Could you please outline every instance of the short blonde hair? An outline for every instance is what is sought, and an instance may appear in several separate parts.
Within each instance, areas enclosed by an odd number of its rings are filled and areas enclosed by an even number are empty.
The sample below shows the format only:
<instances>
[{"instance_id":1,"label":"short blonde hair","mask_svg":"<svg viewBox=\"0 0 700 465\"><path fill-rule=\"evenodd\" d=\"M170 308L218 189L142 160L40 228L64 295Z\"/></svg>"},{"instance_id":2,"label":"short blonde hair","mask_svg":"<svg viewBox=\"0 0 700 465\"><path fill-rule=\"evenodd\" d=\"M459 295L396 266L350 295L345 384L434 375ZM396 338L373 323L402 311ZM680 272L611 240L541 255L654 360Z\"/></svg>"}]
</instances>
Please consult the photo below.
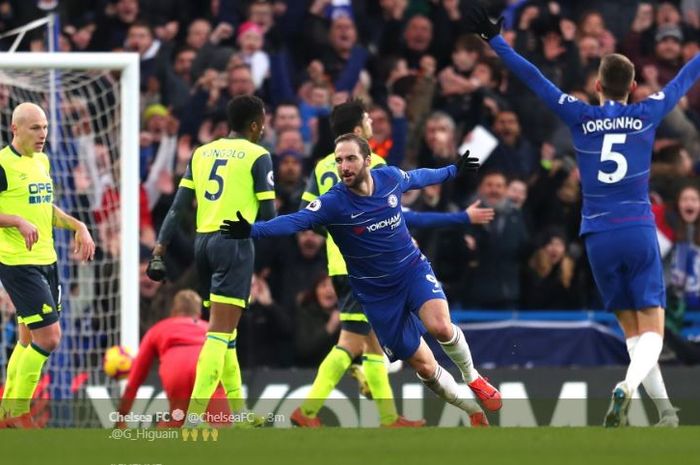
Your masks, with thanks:
<instances>
[{"instance_id":1,"label":"short blonde hair","mask_svg":"<svg viewBox=\"0 0 700 465\"><path fill-rule=\"evenodd\" d=\"M178 291L174 297L172 312L173 315L196 316L201 315L202 300L198 294L198 293L190 289Z\"/></svg>"}]
</instances>

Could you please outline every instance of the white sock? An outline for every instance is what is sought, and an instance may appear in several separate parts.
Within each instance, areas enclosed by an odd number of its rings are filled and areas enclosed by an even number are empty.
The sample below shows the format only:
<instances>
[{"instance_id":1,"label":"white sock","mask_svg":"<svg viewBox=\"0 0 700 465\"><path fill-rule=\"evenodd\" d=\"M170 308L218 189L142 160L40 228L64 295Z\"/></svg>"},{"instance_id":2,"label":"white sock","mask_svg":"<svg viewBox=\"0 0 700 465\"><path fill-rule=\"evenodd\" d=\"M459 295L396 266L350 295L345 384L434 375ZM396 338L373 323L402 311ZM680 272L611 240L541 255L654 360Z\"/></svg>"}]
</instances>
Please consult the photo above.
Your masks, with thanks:
<instances>
[{"instance_id":1,"label":"white sock","mask_svg":"<svg viewBox=\"0 0 700 465\"><path fill-rule=\"evenodd\" d=\"M463 399L459 398L458 387L457 383L450 373L439 365L431 379L423 379L419 374L418 377L426 387L432 391L441 398L471 415L482 411L481 407L475 402L469 399Z\"/></svg>"},{"instance_id":2,"label":"white sock","mask_svg":"<svg viewBox=\"0 0 700 465\"><path fill-rule=\"evenodd\" d=\"M639 336L633 351L630 357L631 359L624 381L632 394L636 390L643 379L647 377L654 366L657 365L659 356L663 346L663 338L658 333L652 332L645 332Z\"/></svg>"},{"instance_id":3,"label":"white sock","mask_svg":"<svg viewBox=\"0 0 700 465\"><path fill-rule=\"evenodd\" d=\"M451 340L443 343L438 341L446 354L455 364L460 370L463 376L465 382L470 383L474 381L479 377L479 373L474 367L470 350L465 337L461 329L452 323L453 331L453 336Z\"/></svg>"},{"instance_id":4,"label":"white sock","mask_svg":"<svg viewBox=\"0 0 700 465\"><path fill-rule=\"evenodd\" d=\"M663 378L660 369L658 362L650 371L648 375L643 379L642 383L646 392L653 401L657 410L659 417L661 417L664 411L673 409L673 407L668 396ZM630 338L626 339L627 348L631 358L640 336L635 336Z\"/></svg>"}]
</instances>

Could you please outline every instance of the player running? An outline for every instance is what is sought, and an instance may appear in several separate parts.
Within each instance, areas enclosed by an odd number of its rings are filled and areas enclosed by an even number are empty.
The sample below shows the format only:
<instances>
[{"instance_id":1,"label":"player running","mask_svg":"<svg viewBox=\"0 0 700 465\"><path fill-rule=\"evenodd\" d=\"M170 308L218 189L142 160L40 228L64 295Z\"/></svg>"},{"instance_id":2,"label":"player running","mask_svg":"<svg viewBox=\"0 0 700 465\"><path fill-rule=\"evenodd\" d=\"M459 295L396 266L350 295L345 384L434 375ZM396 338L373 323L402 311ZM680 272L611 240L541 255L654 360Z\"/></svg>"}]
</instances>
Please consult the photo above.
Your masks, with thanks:
<instances>
[{"instance_id":1,"label":"player running","mask_svg":"<svg viewBox=\"0 0 700 465\"><path fill-rule=\"evenodd\" d=\"M442 348L460 370L462 375L487 410L497 411L502 405L500 393L481 376L474 367L470 351L462 331L451 322L445 295L428 262L411 239L400 204L400 196L404 191L442 182L478 169L474 158L461 157L455 165L435 170L423 169L405 172L393 167L370 170L370 147L365 139L351 133L336 138L335 159L341 182L297 213L282 216L270 221L251 224L237 211L238 222L227 220L221 226L222 233L231 238L262 237L290 234L317 226L325 226L336 242L347 264L349 282L384 350L391 360L404 359L413 367L424 384L443 399L472 415L484 415L477 403L459 397L458 386L451 374L440 366L422 337L426 330L438 340Z\"/></svg>"},{"instance_id":2,"label":"player running","mask_svg":"<svg viewBox=\"0 0 700 465\"><path fill-rule=\"evenodd\" d=\"M328 396L349 368L353 377L360 381L362 393L375 401L379 414L380 424L385 427L419 427L425 424L425 420L409 420L398 414L381 347L359 303L354 297L348 280L346 264L338 247L331 236L327 234L326 243L328 271L340 303L341 330L337 343L327 355L319 367L310 391L301 406L293 412L290 419L293 424L302 427L320 427L321 423L317 415ZM361 100L351 100L334 107L330 117L333 133L337 135L353 133L366 139L372 138L372 121ZM409 227L437 227L469 224L471 216L475 223L488 222L493 218L493 209L481 209L475 204L468 213L424 213L404 212ZM319 161L310 177L303 195L301 207L305 207L339 182L335 154L331 153ZM370 169L386 167L384 159L372 152L370 158ZM362 367L351 365L353 360L362 354ZM482 414L474 417L476 423L486 418ZM362 390L363 384L369 389Z\"/></svg>"},{"instance_id":3,"label":"player running","mask_svg":"<svg viewBox=\"0 0 700 465\"><path fill-rule=\"evenodd\" d=\"M666 114L671 111L700 75L700 59L696 55L663 90L638 103L627 105L628 96L635 89L634 66L624 55L610 54L602 57L596 84L601 106L588 105L561 91L542 75L539 70L515 52L500 35L502 18L495 24L488 18L485 8L476 2L471 2L466 9L465 19L468 29L487 40L509 69L547 104L569 127L572 133L581 177L583 200L581 235L584 239L593 275L607 310L615 313L624 333L631 360L624 379L614 387L611 404L604 421L606 427L626 426L629 406L632 395L641 382L655 403L660 415L659 426L678 426L677 412L670 403L658 364L658 359L663 345L665 290L661 260L649 198L649 182L651 155L656 129Z\"/></svg>"},{"instance_id":4,"label":"player running","mask_svg":"<svg viewBox=\"0 0 700 465\"><path fill-rule=\"evenodd\" d=\"M181 212L192 207L195 197L197 202L195 257L198 274L202 280L202 291L210 295L204 306L210 305L209 331L198 360L196 378L188 409L189 413L202 415L220 380L224 386L234 414L240 413L235 410L241 392L240 370L235 350L236 329L243 309L247 307L254 264L253 240L225 241L219 232L219 226L230 209L240 210L247 220L274 218L274 182L271 157L265 148L257 144L264 130L264 103L256 96L240 96L232 99L227 108L229 126L232 131L229 137L219 139L197 148L194 153L161 229L147 273L151 279L162 280L165 276L165 267L162 258L168 243L178 225Z\"/></svg>"}]
</instances>

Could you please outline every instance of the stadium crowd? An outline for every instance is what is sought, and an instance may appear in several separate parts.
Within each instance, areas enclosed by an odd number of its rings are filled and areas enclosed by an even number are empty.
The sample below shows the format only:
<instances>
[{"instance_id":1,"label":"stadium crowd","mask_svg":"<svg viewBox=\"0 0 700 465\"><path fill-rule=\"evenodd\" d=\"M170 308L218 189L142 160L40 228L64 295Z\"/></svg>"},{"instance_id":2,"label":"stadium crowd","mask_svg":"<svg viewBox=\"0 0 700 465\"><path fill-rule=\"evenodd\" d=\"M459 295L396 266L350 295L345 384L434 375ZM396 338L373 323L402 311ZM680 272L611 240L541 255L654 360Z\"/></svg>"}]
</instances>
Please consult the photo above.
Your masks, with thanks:
<instances>
[{"instance_id":1,"label":"stadium crowd","mask_svg":"<svg viewBox=\"0 0 700 465\"><path fill-rule=\"evenodd\" d=\"M165 257L170 278L165 284L152 281L144 274L155 239L194 148L228 133L224 107L233 95L256 94L269 106L264 143L274 158L277 214L296 212L314 163L334 149L328 118L333 105L357 97L365 102L375 130L370 146L390 164L406 169L453 164L463 142L482 142L483 128L495 137L495 147L474 180L433 186L404 195L403 205L416 211L459 211L478 198L498 212L491 225L452 230L417 230L415 238L443 284L453 308L562 310L601 308L579 235L581 193L570 133L554 114L516 79L509 76L488 45L475 35L462 35L460 0L147 0L61 0L61 51L136 51L141 57L141 96L140 172L141 180L141 333L168 314L177 290L198 287L193 263L194 211L183 222ZM500 0L488 2L494 16L505 15L505 38L561 89L584 102L596 103L595 80L601 55L616 51L628 55L636 67L638 85L631 99L636 102L658 92L700 48L700 1L637 2ZM258 241L250 307L240 323L238 349L241 366L317 366L336 340L340 325L337 299L326 273L324 238L308 230L292 237ZM679 333L685 310L700 310L700 114L700 85L696 85L662 123L655 142L651 177L652 197L669 290L667 329ZM32 2L0 0L0 32L44 15ZM116 193L105 187L96 215L108 213ZM102 254L118 254L118 243L105 231ZM22 47L38 51L45 49L42 35L27 39ZM102 183L104 178L86 179L79 165L75 182ZM99 147L93 147L99 164L110 163Z\"/></svg>"}]
</instances>

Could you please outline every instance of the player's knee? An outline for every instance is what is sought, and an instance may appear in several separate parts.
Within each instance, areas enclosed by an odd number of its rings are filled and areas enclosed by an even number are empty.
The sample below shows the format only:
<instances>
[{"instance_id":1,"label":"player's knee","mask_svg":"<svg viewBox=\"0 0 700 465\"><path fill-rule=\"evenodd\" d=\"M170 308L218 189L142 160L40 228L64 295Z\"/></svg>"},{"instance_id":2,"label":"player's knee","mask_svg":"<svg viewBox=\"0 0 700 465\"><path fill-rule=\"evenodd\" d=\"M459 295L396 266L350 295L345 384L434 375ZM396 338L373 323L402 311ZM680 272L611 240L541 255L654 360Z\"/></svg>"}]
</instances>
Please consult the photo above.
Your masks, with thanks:
<instances>
[{"instance_id":1,"label":"player's knee","mask_svg":"<svg viewBox=\"0 0 700 465\"><path fill-rule=\"evenodd\" d=\"M451 321L447 318L441 318L435 320L431 322L430 327L427 328L431 334L440 342L446 342L451 340L454 334L454 327Z\"/></svg>"}]
</instances>

